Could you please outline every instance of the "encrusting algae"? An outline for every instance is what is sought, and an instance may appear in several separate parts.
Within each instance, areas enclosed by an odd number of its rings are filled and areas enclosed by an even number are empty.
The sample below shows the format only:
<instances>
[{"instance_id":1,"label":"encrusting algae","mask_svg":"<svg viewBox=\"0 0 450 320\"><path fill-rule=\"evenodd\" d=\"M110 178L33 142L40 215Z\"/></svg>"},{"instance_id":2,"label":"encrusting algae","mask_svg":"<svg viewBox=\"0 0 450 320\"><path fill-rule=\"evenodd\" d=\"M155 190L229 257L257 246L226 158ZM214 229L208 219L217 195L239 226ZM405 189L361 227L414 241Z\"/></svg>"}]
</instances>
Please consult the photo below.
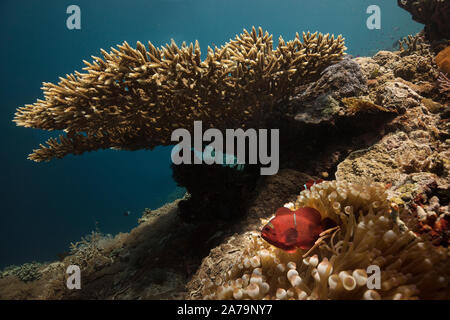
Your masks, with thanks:
<instances>
[{"instance_id":1,"label":"encrusting algae","mask_svg":"<svg viewBox=\"0 0 450 320\"><path fill-rule=\"evenodd\" d=\"M349 98L343 98L342 101L347 108L347 112L350 116L351 115L355 114L361 111L372 112L391 112L398 113L394 110L390 110L388 109L373 103L372 102L357 98L351 97Z\"/></svg>"},{"instance_id":2,"label":"encrusting algae","mask_svg":"<svg viewBox=\"0 0 450 320\"><path fill-rule=\"evenodd\" d=\"M29 159L40 162L93 150L109 148L132 150L173 144L170 139L173 129L184 128L193 131L193 120L202 120L206 126L219 129L237 127L245 127L262 116L264 106L270 107L280 98L289 96L299 84L315 80L323 69L341 59L346 49L343 38L309 32L286 42L280 36L277 48L273 49L272 35L253 27L251 32L246 31L219 48L208 48L207 57L202 61L199 43L177 46L174 41L159 50L150 41L147 48L139 41L135 50L126 42L109 52L101 50L103 58L95 57L92 63L84 61L86 73L76 72L60 79L59 84L43 83L44 99L18 109L14 121L20 126L49 130L62 130L67 134L47 141L48 146L42 145L30 155Z\"/></svg>"},{"instance_id":3,"label":"encrusting algae","mask_svg":"<svg viewBox=\"0 0 450 320\"><path fill-rule=\"evenodd\" d=\"M313 207L325 217L333 219L340 228L329 240L322 243L308 256L303 258L303 249L291 254L265 242L257 232L249 232L244 235L246 243L244 251L238 256L237 261L229 261L229 270L223 272L222 276L211 279L204 277L208 270L198 274L200 284L198 289L191 292L191 298L210 299L395 299L450 299L449 287L450 275L449 253L447 248L433 246L407 230L403 231L400 225L393 217L384 184L378 183L350 183L342 181L328 181L312 186L310 190L302 191L295 203L289 203L284 205L292 210L302 207ZM371 266L379 266L381 273L379 288L368 288Z\"/></svg>"}]
</instances>

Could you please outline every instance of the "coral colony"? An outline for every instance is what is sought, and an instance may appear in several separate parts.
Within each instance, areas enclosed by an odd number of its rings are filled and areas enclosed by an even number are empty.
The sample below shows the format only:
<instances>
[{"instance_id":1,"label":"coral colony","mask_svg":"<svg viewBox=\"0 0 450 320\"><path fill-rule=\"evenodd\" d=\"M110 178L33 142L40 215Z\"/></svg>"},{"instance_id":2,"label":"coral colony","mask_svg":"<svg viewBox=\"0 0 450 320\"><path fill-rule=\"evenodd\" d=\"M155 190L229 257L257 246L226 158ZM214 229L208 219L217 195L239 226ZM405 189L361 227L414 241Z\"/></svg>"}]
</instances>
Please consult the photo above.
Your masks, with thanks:
<instances>
[{"instance_id":1,"label":"coral colony","mask_svg":"<svg viewBox=\"0 0 450 320\"><path fill-rule=\"evenodd\" d=\"M0 284L0 297L67 298L155 299L178 298L201 299L450 299L449 214L448 199L450 163L448 116L449 66L449 2L437 0L408 1L398 0L399 5L409 11L416 20L426 25L423 33L400 40L399 52L381 51L372 57L345 57L344 38L307 32L287 42L281 36L275 49L271 35L259 28L244 32L220 47L208 48L206 59L202 60L198 42L177 46L174 41L161 48L139 43L134 49L126 42L86 64L84 73L69 74L57 84L43 83L44 99L17 109L14 120L20 126L65 132L58 139L51 138L28 158L39 162L106 148L133 150L172 145L174 179L189 192L184 197L155 210L147 210L134 230L111 237L95 233L79 242L58 262L47 265L29 264L0 272L0 283L11 289L5 293ZM87 279L85 289L68 291L64 286L65 269L76 264ZM178 310L179 314L209 314L211 309L193 309L186 306Z\"/></svg>"},{"instance_id":2,"label":"coral colony","mask_svg":"<svg viewBox=\"0 0 450 320\"><path fill-rule=\"evenodd\" d=\"M262 30L253 28L251 32L246 31L221 47L208 48L207 58L202 62L199 43L187 45L183 43L180 48L173 42L160 49L149 42L147 48L139 41L135 50L126 43L109 53L102 49L103 59L96 57L93 63L85 61L87 72L68 75L57 84L44 83L44 99L18 109L14 121L20 126L51 130L64 130L65 134L58 139L52 138L47 141L48 146L42 145L28 157L35 161L46 161L67 155L108 148L133 150L173 144L170 137L174 129L183 128L193 133L194 120L201 120L205 127L220 129L246 127L257 123L265 108L271 108L275 101L290 94L296 85L315 79L325 67L340 60L346 50L343 37L308 33L286 42L280 37L277 49L273 49L272 36Z\"/></svg>"}]
</instances>

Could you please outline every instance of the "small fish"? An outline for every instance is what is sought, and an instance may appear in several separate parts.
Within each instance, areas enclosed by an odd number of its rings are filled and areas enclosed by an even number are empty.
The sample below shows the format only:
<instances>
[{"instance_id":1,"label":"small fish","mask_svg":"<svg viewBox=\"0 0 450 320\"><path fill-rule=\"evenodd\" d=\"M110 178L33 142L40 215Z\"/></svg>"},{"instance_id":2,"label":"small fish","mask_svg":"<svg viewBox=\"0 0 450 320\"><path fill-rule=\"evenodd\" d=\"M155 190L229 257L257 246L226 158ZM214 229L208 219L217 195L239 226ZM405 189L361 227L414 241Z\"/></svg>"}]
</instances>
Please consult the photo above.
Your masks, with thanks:
<instances>
[{"instance_id":1,"label":"small fish","mask_svg":"<svg viewBox=\"0 0 450 320\"><path fill-rule=\"evenodd\" d=\"M328 227L324 223L328 223L327 219L322 220L320 212L313 208L307 207L301 208L294 211L284 207L277 209L274 217L264 226L261 233L262 238L271 244L290 253L295 252L297 248L305 250L312 248L322 232Z\"/></svg>"},{"instance_id":2,"label":"small fish","mask_svg":"<svg viewBox=\"0 0 450 320\"><path fill-rule=\"evenodd\" d=\"M207 160L210 162L214 162L216 158L223 158L222 163L221 165L225 167L235 168L236 170L240 171L244 170L244 164L239 164L238 162L238 158L231 154L223 153L219 151L218 150L216 155L216 151L212 146L208 146L204 149L203 153L198 151L194 148L192 148L193 151L195 156L203 161Z\"/></svg>"},{"instance_id":3,"label":"small fish","mask_svg":"<svg viewBox=\"0 0 450 320\"><path fill-rule=\"evenodd\" d=\"M399 40L395 40L392 44L392 48L395 49L401 49L402 45L401 43L401 39Z\"/></svg>"},{"instance_id":4,"label":"small fish","mask_svg":"<svg viewBox=\"0 0 450 320\"><path fill-rule=\"evenodd\" d=\"M320 179L316 180L310 180L306 182L303 186L304 189L301 191L305 190L309 190L312 186L320 183L324 181L323 179Z\"/></svg>"},{"instance_id":5,"label":"small fish","mask_svg":"<svg viewBox=\"0 0 450 320\"><path fill-rule=\"evenodd\" d=\"M100 233L100 222L98 220L94 220L95 227L95 231L99 233Z\"/></svg>"},{"instance_id":6,"label":"small fish","mask_svg":"<svg viewBox=\"0 0 450 320\"><path fill-rule=\"evenodd\" d=\"M130 216L131 215L131 211L127 210L129 211L125 211L124 214L124 216Z\"/></svg>"}]
</instances>

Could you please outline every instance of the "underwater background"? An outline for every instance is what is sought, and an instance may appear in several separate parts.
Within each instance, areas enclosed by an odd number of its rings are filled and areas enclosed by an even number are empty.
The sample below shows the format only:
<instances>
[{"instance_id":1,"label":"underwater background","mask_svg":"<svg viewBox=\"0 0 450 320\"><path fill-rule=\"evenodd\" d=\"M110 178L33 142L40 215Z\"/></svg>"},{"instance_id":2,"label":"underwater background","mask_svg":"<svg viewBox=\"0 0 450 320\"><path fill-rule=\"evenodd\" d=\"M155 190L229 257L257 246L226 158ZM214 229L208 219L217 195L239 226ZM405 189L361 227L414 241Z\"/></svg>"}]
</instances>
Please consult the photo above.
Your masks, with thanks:
<instances>
[{"instance_id":1,"label":"underwater background","mask_svg":"<svg viewBox=\"0 0 450 320\"><path fill-rule=\"evenodd\" d=\"M409 34L416 34L423 26L412 21L409 13L398 7L396 1L336 0L263 0L227 1L205 0L171 0L95 1L27 0L26 2L4 1L0 3L0 32L2 40L0 94L2 104L0 122L0 149L3 172L0 176L1 192L0 236L0 268L33 260L40 261L55 260L57 254L68 249L68 245L96 228L104 233L127 232L134 227L145 208L156 208L183 195L184 190L177 187L172 177L169 147L159 147L151 151L119 152L111 149L78 156L70 156L47 163L35 163L27 159L27 155L48 137L48 133L16 127L12 121L16 108L42 98L41 82L57 82L59 77L84 67L82 60L91 60L91 55L98 56L101 48L107 49L127 41L133 48L138 40L145 44L150 40L156 46L161 46L173 39L178 43L199 41L204 56L208 45L221 45L245 29L260 26L274 35L274 43L281 34L286 39L294 38L295 32L307 31L340 34L346 38L347 53L356 56L372 55L380 50L392 50L399 39ZM66 8L74 3L81 8L81 30L69 30L66 26ZM381 30L370 30L366 27L367 7L373 3L381 7Z\"/></svg>"}]
</instances>

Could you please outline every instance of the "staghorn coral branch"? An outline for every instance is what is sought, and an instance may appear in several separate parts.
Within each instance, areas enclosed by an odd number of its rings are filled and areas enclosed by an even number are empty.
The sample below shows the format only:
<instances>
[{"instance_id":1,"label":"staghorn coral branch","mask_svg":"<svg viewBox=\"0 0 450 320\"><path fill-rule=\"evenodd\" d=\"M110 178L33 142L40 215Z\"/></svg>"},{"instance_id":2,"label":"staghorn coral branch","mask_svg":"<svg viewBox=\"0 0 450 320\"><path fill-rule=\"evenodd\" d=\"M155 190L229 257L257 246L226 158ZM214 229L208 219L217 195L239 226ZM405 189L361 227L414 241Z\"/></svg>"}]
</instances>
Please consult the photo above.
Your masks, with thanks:
<instances>
[{"instance_id":1,"label":"staghorn coral branch","mask_svg":"<svg viewBox=\"0 0 450 320\"><path fill-rule=\"evenodd\" d=\"M94 57L92 62L85 61L85 73L76 72L60 79L59 84L43 83L44 99L17 109L14 120L18 126L37 128L47 130L64 130L68 136L49 140L46 146L42 146L28 157L35 161L46 161L67 155L107 148L133 150L171 144L170 137L173 130L177 128L192 130L193 120L201 120L208 126L220 129L247 126L261 115L263 105L272 106L274 102L288 95L300 84L316 79L325 67L340 60L346 50L343 37L308 33L286 42L280 37L278 46L274 49L271 35L253 27L250 33L246 30L219 48L207 48L207 58L202 61L200 47L197 41L189 46L184 43L179 48L174 41L158 49L149 41L148 48L139 42L134 50L126 41L109 52L101 50L102 58Z\"/></svg>"},{"instance_id":2,"label":"staghorn coral branch","mask_svg":"<svg viewBox=\"0 0 450 320\"><path fill-rule=\"evenodd\" d=\"M450 93L450 80L445 74L441 72L438 79L440 93Z\"/></svg>"},{"instance_id":3,"label":"staghorn coral branch","mask_svg":"<svg viewBox=\"0 0 450 320\"><path fill-rule=\"evenodd\" d=\"M400 40L399 41L399 48L403 55L410 55L416 52L421 53L419 54L425 55L429 54L430 50L430 45L426 42L424 37L423 32L421 32L417 34L413 36L414 35L409 35Z\"/></svg>"},{"instance_id":4,"label":"staghorn coral branch","mask_svg":"<svg viewBox=\"0 0 450 320\"><path fill-rule=\"evenodd\" d=\"M69 154L79 155L85 152L109 148L116 149L137 150L143 148L143 146L150 144L150 142L144 139L150 135L142 134L142 129L129 127L131 128L121 128L113 130L101 131L87 136L82 134L72 134L70 137L61 135L57 138L51 138L46 142L47 146L41 144L39 149L35 149L32 154L29 155L28 159L38 162L44 161L55 158L61 158Z\"/></svg>"}]
</instances>

